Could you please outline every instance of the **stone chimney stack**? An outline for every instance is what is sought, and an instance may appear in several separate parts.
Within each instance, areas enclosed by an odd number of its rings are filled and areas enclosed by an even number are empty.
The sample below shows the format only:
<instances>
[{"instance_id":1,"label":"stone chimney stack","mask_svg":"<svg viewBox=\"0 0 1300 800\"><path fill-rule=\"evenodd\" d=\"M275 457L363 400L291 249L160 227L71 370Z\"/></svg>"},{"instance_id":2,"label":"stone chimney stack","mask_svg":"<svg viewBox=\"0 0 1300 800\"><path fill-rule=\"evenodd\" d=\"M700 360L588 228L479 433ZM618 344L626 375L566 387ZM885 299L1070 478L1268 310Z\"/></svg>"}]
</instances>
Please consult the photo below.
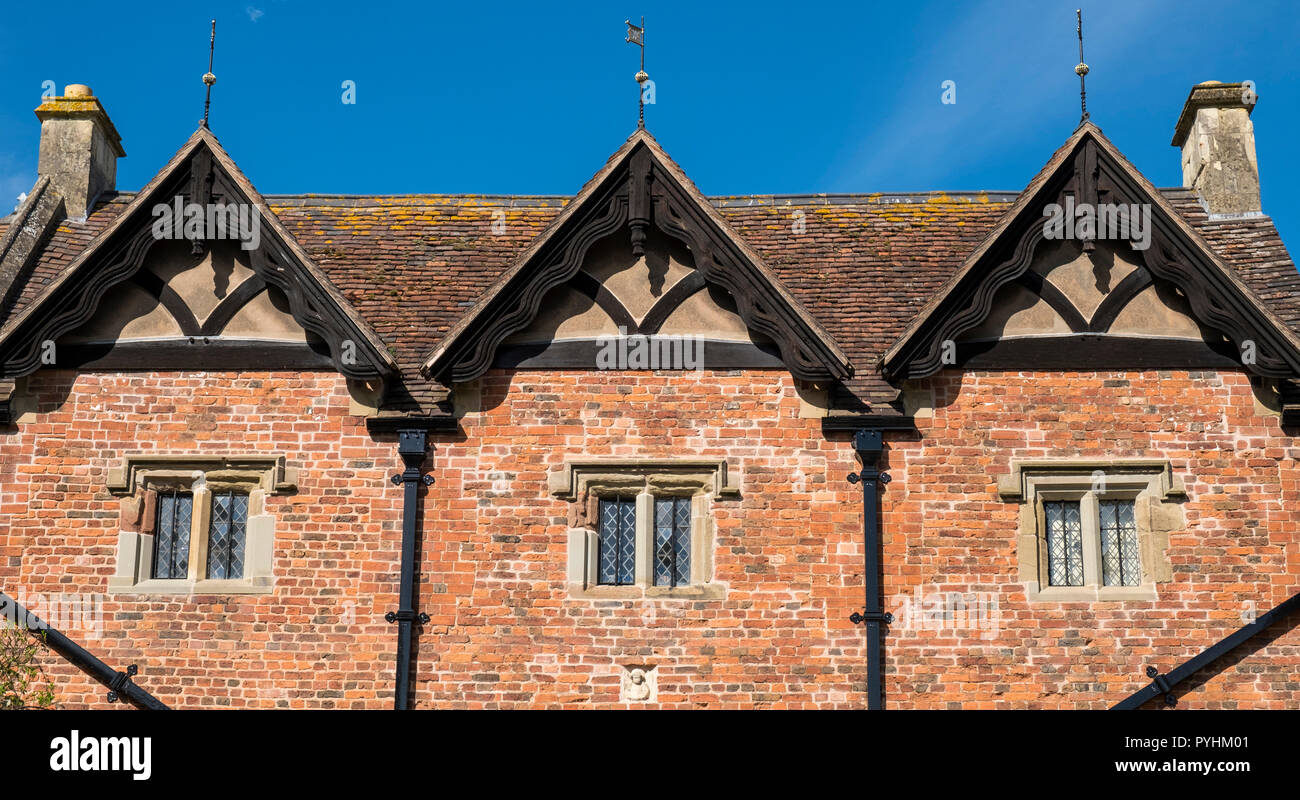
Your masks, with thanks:
<instances>
[{"instance_id":1,"label":"stone chimney stack","mask_svg":"<svg viewBox=\"0 0 1300 800\"><path fill-rule=\"evenodd\" d=\"M100 192L115 190L116 159L125 156L120 137L103 107L87 85L73 84L65 87L64 96L46 98L35 112L41 122L38 174L50 177L50 186L64 199L66 214L73 219L84 219Z\"/></svg>"},{"instance_id":2,"label":"stone chimney stack","mask_svg":"<svg viewBox=\"0 0 1300 800\"><path fill-rule=\"evenodd\" d=\"M1172 145L1181 148L1183 185L1200 193L1211 215L1236 216L1262 212L1253 126L1250 117L1257 99L1252 84L1206 81L1193 87L1179 117Z\"/></svg>"}]
</instances>

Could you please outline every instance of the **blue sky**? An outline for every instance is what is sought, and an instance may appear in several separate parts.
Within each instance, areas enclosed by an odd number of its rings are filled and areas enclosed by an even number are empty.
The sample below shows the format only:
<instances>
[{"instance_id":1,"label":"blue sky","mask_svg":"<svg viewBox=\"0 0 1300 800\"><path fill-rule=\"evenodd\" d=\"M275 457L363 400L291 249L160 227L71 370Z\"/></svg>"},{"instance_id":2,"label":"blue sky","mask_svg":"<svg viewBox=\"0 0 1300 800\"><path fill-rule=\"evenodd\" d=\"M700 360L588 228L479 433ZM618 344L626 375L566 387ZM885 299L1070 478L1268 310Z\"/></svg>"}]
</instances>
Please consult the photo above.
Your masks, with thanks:
<instances>
[{"instance_id":1,"label":"blue sky","mask_svg":"<svg viewBox=\"0 0 1300 800\"><path fill-rule=\"evenodd\" d=\"M706 194L1021 189L1072 131L1079 116L1074 13L1080 2L851 3L746 2L478 3L245 0L238 2L65 2L56 5L25 3L6 9L0 53L0 214L35 180L39 124L33 113L45 82L91 84L120 131L128 157L119 163L118 187L132 190L144 184L193 131L202 112L209 18L219 20L211 128L261 192L573 194L635 127L637 52L624 38L624 18L647 16L647 70L656 83L656 104L647 108L647 126ZM1261 98L1254 114L1264 205L1294 249L1300 246L1300 203L1291 189L1300 179L1292 142L1300 122L1300 86L1294 62L1300 14L1287 2L1085 2L1089 111L1108 136L1157 186L1179 185L1178 153L1168 142L1189 87L1202 80L1254 80ZM956 81L957 103L940 103L945 80ZM342 103L344 80L356 82L356 104Z\"/></svg>"}]
</instances>

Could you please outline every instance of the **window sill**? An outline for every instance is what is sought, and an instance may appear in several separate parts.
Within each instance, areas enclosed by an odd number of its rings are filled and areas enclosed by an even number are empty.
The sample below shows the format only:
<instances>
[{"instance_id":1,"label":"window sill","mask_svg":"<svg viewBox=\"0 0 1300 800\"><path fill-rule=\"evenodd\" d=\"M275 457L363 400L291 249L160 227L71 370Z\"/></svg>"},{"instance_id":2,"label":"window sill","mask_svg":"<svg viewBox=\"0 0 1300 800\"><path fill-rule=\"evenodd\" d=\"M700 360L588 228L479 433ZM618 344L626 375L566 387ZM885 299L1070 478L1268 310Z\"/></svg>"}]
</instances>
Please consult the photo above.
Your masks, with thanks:
<instances>
[{"instance_id":1,"label":"window sill","mask_svg":"<svg viewBox=\"0 0 1300 800\"><path fill-rule=\"evenodd\" d=\"M569 590L569 599L612 600L664 599L707 601L724 600L726 595L726 586L710 584L673 587L649 586L585 586L581 584L571 584Z\"/></svg>"},{"instance_id":2,"label":"window sill","mask_svg":"<svg viewBox=\"0 0 1300 800\"><path fill-rule=\"evenodd\" d=\"M274 593L274 581L269 578L256 578L231 580L205 579L194 581L187 580L151 579L134 583L120 582L114 578L110 578L107 590L108 595L181 595L185 596L204 595L266 595Z\"/></svg>"},{"instance_id":3,"label":"window sill","mask_svg":"<svg viewBox=\"0 0 1300 800\"><path fill-rule=\"evenodd\" d=\"M1159 600L1156 584L1150 583L1133 586L1108 587L1104 586L1052 586L1040 588L1036 582L1029 582L1026 587L1026 599L1030 602L1048 603L1075 602L1153 602Z\"/></svg>"}]
</instances>

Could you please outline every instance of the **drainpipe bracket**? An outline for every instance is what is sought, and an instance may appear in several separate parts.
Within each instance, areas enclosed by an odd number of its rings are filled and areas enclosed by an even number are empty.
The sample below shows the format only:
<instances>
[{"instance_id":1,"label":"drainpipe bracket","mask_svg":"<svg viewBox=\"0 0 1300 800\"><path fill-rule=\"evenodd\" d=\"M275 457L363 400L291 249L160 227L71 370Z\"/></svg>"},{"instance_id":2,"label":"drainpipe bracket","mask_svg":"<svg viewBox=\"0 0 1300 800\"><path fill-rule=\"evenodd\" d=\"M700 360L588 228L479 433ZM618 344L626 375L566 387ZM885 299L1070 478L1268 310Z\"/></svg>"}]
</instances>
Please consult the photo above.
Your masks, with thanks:
<instances>
[{"instance_id":1,"label":"drainpipe bracket","mask_svg":"<svg viewBox=\"0 0 1300 800\"><path fill-rule=\"evenodd\" d=\"M865 622L882 622L885 624L892 624L894 621L894 617L891 612L871 611L867 611L864 613L854 612L849 618L853 624L861 624Z\"/></svg>"},{"instance_id":2,"label":"drainpipe bracket","mask_svg":"<svg viewBox=\"0 0 1300 800\"><path fill-rule=\"evenodd\" d=\"M1145 674L1152 679L1152 686L1155 691L1163 696L1166 705L1173 707L1177 705L1177 699L1172 692L1172 687L1169 683L1166 675L1161 674L1157 668L1153 666L1148 666L1145 671Z\"/></svg>"},{"instance_id":3,"label":"drainpipe bracket","mask_svg":"<svg viewBox=\"0 0 1300 800\"><path fill-rule=\"evenodd\" d=\"M132 664L127 667L125 672L119 671L109 685L109 690L107 694L107 701L111 703L120 701L123 702L128 702L127 697L123 693L127 685L131 684L131 678L138 674L138 665Z\"/></svg>"},{"instance_id":4,"label":"drainpipe bracket","mask_svg":"<svg viewBox=\"0 0 1300 800\"><path fill-rule=\"evenodd\" d=\"M862 473L851 473L846 477L850 484L855 484L865 480L875 480L882 484L887 484L891 482L892 478L887 472L876 472L864 470Z\"/></svg>"},{"instance_id":5,"label":"drainpipe bracket","mask_svg":"<svg viewBox=\"0 0 1300 800\"><path fill-rule=\"evenodd\" d=\"M423 624L428 624L430 620L429 614L423 612L417 613L411 610L400 610L396 612L389 611L384 618L390 624L401 621L417 621Z\"/></svg>"}]
</instances>

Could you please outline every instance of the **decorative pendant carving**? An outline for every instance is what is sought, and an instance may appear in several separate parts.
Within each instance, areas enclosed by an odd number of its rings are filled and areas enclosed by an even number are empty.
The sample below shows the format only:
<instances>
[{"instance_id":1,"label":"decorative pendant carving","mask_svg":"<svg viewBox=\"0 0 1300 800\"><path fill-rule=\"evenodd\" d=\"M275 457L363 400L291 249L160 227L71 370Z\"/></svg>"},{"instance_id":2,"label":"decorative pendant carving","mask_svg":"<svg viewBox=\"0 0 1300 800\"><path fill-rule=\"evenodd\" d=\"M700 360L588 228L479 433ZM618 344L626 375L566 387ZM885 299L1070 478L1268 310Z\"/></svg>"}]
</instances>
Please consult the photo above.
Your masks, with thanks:
<instances>
[{"instance_id":1,"label":"decorative pendant carving","mask_svg":"<svg viewBox=\"0 0 1300 800\"><path fill-rule=\"evenodd\" d=\"M644 257L647 232L652 215L651 183L653 179L652 164L648 151L642 149L630 159L628 182L628 221L633 255L638 258Z\"/></svg>"},{"instance_id":2,"label":"decorative pendant carving","mask_svg":"<svg viewBox=\"0 0 1300 800\"><path fill-rule=\"evenodd\" d=\"M197 205L206 211L207 207L212 203L212 185L214 179L211 154L204 148L198 148L190 160L189 202ZM191 239L191 254L200 256L206 249L206 241L200 237Z\"/></svg>"}]
</instances>

